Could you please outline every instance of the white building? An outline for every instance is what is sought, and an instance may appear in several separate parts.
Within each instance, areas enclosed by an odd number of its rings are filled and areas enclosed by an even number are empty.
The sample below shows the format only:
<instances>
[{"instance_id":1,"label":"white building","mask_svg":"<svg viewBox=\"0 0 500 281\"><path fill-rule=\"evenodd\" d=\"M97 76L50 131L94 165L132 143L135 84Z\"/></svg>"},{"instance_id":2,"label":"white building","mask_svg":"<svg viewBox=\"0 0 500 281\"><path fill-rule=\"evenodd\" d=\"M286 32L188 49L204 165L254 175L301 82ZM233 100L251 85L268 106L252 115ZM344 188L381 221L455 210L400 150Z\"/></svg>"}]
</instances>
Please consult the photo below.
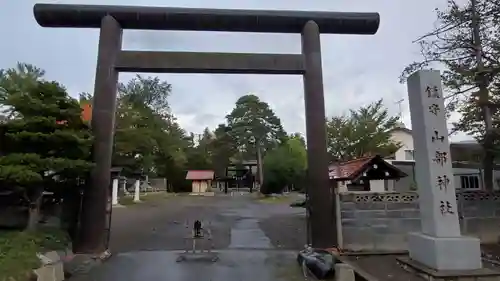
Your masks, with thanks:
<instances>
[{"instance_id":1,"label":"white building","mask_svg":"<svg viewBox=\"0 0 500 281\"><path fill-rule=\"evenodd\" d=\"M368 185L366 182L360 184L359 178L359 174L365 172L367 158L363 158L341 163L331 164L329 170L331 179L337 179L338 185L337 187L340 192L353 191L366 191L375 192L394 191L399 192L416 190L418 187L415 181L415 168L413 139L411 130L402 126L391 132L392 136L392 140L401 144L401 148L391 157L384 160L396 168L387 167L385 168L393 171L397 169L407 175L399 180L370 180ZM453 163L454 184L457 189L470 190L482 190L484 185L483 180L483 173L480 162L480 155L482 152L480 145L474 142L457 142L450 144L451 156ZM494 171L494 190L500 190L500 167ZM354 182L349 179L357 177L358 180ZM353 177L350 175L358 175Z\"/></svg>"},{"instance_id":2,"label":"white building","mask_svg":"<svg viewBox=\"0 0 500 281\"><path fill-rule=\"evenodd\" d=\"M454 181L457 189L476 190L482 190L484 185L483 182L483 173L479 163L473 164L459 161L461 156L467 155L469 157L475 153L479 154L481 151L481 147L475 142L454 142L450 143L452 160L454 161L453 165ZM392 130L392 138L395 142L399 142L402 146L388 162L393 163L394 165L399 167L407 162L407 164L414 163L414 152L412 130L402 127ZM494 190L500 190L500 170L494 170ZM390 191L400 189L396 187L399 183L391 182L385 189ZM475 159L480 163L480 158Z\"/></svg>"},{"instance_id":3,"label":"white building","mask_svg":"<svg viewBox=\"0 0 500 281\"><path fill-rule=\"evenodd\" d=\"M402 126L398 128L391 131L391 138L394 142L399 143L403 146L396 152L393 160L402 161L414 161L414 151L412 131Z\"/></svg>"}]
</instances>

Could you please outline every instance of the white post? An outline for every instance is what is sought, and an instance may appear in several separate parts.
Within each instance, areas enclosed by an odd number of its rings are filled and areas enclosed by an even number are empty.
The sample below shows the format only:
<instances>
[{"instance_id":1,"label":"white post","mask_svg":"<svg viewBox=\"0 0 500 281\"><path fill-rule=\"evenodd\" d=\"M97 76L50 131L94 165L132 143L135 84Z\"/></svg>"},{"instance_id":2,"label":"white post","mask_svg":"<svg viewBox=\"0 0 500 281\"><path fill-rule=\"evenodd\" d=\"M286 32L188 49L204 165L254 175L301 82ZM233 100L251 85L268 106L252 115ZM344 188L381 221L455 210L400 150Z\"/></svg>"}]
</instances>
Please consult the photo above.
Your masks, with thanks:
<instances>
[{"instance_id":1,"label":"white post","mask_svg":"<svg viewBox=\"0 0 500 281\"><path fill-rule=\"evenodd\" d=\"M118 205L118 183L119 179L118 178L114 178L113 180L112 189L112 205Z\"/></svg>"},{"instance_id":2,"label":"white post","mask_svg":"<svg viewBox=\"0 0 500 281\"><path fill-rule=\"evenodd\" d=\"M138 179L136 179L135 184L134 197L133 201L136 202L140 202L140 180Z\"/></svg>"},{"instance_id":3,"label":"white post","mask_svg":"<svg viewBox=\"0 0 500 281\"><path fill-rule=\"evenodd\" d=\"M127 181L127 180L128 179L124 178L122 187L125 195L129 195L130 194L127 189L126 187Z\"/></svg>"},{"instance_id":4,"label":"white post","mask_svg":"<svg viewBox=\"0 0 500 281\"><path fill-rule=\"evenodd\" d=\"M456 195L453 175L441 82L440 72L435 70L425 70L414 73L409 77L407 82L414 142L416 166L416 180L418 188L422 233L410 233L408 239L410 258L436 270L474 270L482 267L480 245L480 240L474 237L461 236L458 215Z\"/></svg>"}]
</instances>

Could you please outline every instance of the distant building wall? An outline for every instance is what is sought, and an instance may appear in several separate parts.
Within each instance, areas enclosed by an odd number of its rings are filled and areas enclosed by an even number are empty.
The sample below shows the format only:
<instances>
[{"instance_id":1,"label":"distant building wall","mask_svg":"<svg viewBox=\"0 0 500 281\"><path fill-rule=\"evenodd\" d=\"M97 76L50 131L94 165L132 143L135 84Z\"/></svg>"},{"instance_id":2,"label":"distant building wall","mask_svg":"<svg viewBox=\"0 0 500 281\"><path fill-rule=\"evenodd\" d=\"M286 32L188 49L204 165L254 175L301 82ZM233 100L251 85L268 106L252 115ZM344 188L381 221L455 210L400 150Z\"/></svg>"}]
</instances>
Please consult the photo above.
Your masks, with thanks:
<instances>
[{"instance_id":1,"label":"distant building wall","mask_svg":"<svg viewBox=\"0 0 500 281\"><path fill-rule=\"evenodd\" d=\"M391 132L391 140L392 140L401 144L401 148L395 153L394 158L396 160L415 160L411 156L411 155L414 150L413 142L413 138L409 130L405 129L395 129L395 130Z\"/></svg>"},{"instance_id":2,"label":"distant building wall","mask_svg":"<svg viewBox=\"0 0 500 281\"><path fill-rule=\"evenodd\" d=\"M467 191L478 190L483 190L483 174L482 170L478 164L467 164L454 162L452 171L454 176L455 189L463 189ZM401 192L414 191L416 190L415 173L415 161L402 161L386 160L407 174L409 176L396 181L387 181L387 191ZM500 190L500 167L497 167L494 171L494 190Z\"/></svg>"}]
</instances>

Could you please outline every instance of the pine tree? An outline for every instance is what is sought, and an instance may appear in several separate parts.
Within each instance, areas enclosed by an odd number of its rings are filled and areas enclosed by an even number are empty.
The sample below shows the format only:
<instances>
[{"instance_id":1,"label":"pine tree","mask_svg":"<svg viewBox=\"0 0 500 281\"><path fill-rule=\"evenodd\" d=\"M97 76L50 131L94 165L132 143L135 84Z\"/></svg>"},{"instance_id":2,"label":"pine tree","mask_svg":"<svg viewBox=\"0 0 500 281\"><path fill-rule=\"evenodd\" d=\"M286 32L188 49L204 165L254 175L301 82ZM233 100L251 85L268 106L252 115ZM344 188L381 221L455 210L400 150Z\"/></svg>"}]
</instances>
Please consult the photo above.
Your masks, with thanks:
<instances>
[{"instance_id":1,"label":"pine tree","mask_svg":"<svg viewBox=\"0 0 500 281\"><path fill-rule=\"evenodd\" d=\"M2 103L15 113L15 118L8 120L0 125L2 134L2 154L0 158L0 182L5 186L22 193L30 206L30 216L27 229L32 230L37 226L42 195L44 191L56 191L60 188L68 186L67 182L86 175L92 164L90 160L91 135L88 126L81 120L81 109L78 101L68 96L64 88L55 82L40 81L26 91L13 91L7 93Z\"/></svg>"}]
</instances>

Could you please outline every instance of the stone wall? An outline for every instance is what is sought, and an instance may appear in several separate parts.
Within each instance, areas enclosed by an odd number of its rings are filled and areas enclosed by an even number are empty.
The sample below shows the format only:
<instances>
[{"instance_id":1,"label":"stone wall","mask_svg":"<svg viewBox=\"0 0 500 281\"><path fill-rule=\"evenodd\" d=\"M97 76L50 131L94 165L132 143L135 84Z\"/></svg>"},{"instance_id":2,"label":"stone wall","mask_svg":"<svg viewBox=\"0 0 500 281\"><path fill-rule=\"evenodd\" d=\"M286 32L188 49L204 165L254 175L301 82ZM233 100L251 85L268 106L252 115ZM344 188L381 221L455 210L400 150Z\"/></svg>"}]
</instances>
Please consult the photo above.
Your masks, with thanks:
<instances>
[{"instance_id":1,"label":"stone wall","mask_svg":"<svg viewBox=\"0 0 500 281\"><path fill-rule=\"evenodd\" d=\"M340 194L340 211L342 231L343 248L348 251L392 251L407 250L407 233L421 230L418 202L418 194L414 192L396 193L344 193ZM483 243L496 243L500 235L500 193L489 193L476 191L458 192L457 197L458 211L461 223L462 234L479 237Z\"/></svg>"},{"instance_id":2,"label":"stone wall","mask_svg":"<svg viewBox=\"0 0 500 281\"><path fill-rule=\"evenodd\" d=\"M393 162L396 167L408 175L407 176L398 180L393 180L389 181L393 183L391 187L386 189L386 191L401 192L413 192L416 190L412 190L412 186L416 185L415 184L415 178L414 174L415 169L415 165L413 162L405 161L401 161L397 162Z\"/></svg>"},{"instance_id":3,"label":"stone wall","mask_svg":"<svg viewBox=\"0 0 500 281\"><path fill-rule=\"evenodd\" d=\"M149 178L150 186L151 186L153 190L158 191L166 191L167 189L167 179L165 178Z\"/></svg>"}]
</instances>

